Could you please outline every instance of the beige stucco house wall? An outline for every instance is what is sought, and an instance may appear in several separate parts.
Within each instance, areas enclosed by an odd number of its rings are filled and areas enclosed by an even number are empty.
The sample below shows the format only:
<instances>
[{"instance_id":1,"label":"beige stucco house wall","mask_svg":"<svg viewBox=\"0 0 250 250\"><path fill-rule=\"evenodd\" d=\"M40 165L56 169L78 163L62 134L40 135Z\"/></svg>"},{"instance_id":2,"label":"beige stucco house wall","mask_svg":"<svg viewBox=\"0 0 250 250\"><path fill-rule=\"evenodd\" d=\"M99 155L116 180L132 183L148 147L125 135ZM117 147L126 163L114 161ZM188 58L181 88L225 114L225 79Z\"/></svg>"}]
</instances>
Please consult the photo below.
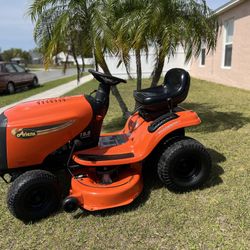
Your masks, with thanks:
<instances>
[{"instance_id":1,"label":"beige stucco house wall","mask_svg":"<svg viewBox=\"0 0 250 250\"><path fill-rule=\"evenodd\" d=\"M237 0L235 1L231 1L217 10L217 13L219 17L219 30L216 50L205 56L205 63L204 60L204 54L202 63L201 59L202 55L198 58L192 60L190 71L191 75L197 78L242 88L250 89L250 0ZM233 33L230 38L232 45L232 51L231 66L225 67L225 61L226 29L226 25L228 24L228 20L233 20Z\"/></svg>"}]
</instances>

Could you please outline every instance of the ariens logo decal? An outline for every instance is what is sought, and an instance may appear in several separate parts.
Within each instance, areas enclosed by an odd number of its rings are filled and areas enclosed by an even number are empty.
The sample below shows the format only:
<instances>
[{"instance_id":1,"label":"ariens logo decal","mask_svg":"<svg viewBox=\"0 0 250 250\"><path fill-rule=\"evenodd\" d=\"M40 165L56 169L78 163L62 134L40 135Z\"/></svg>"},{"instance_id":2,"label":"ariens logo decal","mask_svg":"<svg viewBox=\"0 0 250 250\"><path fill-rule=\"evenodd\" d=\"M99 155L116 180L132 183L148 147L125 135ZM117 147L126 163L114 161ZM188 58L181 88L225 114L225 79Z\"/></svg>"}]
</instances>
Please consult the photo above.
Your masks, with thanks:
<instances>
[{"instance_id":1,"label":"ariens logo decal","mask_svg":"<svg viewBox=\"0 0 250 250\"><path fill-rule=\"evenodd\" d=\"M29 129L13 129L12 132L12 134L18 138L26 139L34 137L38 134L37 133L35 130Z\"/></svg>"},{"instance_id":2,"label":"ariens logo decal","mask_svg":"<svg viewBox=\"0 0 250 250\"><path fill-rule=\"evenodd\" d=\"M18 128L12 129L11 134L16 137L21 139L25 139L32 138L36 136L44 135L56 132L64 129L71 126L73 123L74 125L75 120L72 120L61 123L52 125L50 125L41 127L31 128L24 128L16 129Z\"/></svg>"}]
</instances>

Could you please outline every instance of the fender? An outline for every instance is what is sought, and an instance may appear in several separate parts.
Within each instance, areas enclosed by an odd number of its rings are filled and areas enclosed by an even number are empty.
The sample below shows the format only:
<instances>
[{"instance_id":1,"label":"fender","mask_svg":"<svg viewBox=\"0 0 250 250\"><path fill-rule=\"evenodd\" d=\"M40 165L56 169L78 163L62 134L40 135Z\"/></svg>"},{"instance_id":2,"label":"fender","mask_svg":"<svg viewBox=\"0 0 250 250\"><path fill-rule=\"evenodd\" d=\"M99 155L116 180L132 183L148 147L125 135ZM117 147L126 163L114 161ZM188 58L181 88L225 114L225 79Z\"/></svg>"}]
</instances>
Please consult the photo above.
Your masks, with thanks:
<instances>
[{"instance_id":1,"label":"fender","mask_svg":"<svg viewBox=\"0 0 250 250\"><path fill-rule=\"evenodd\" d=\"M195 112L187 110L188 111L175 112L176 116L171 119L157 128L154 132L150 132L150 126L155 122L147 122L137 114L130 117L125 126L118 134L111 133L102 135L100 142L98 147L76 152L73 158L79 164L87 166L110 166L137 163L135 162L140 162L145 159L164 138L172 132L182 128L199 125L202 122ZM103 140L110 141L117 141L115 145L106 142L102 143Z\"/></svg>"},{"instance_id":2,"label":"fender","mask_svg":"<svg viewBox=\"0 0 250 250\"><path fill-rule=\"evenodd\" d=\"M154 149L165 137L176 130L188 127L200 125L201 121L197 114L190 110L186 110L179 112L173 113L173 119L165 123L157 129L152 133L149 128L155 122L147 122L140 117L135 117L130 119L137 123L130 136L130 140L133 140L135 155L138 155L139 159L144 160ZM128 121L125 128L125 133L129 131L129 127L131 126L131 121Z\"/></svg>"}]
</instances>

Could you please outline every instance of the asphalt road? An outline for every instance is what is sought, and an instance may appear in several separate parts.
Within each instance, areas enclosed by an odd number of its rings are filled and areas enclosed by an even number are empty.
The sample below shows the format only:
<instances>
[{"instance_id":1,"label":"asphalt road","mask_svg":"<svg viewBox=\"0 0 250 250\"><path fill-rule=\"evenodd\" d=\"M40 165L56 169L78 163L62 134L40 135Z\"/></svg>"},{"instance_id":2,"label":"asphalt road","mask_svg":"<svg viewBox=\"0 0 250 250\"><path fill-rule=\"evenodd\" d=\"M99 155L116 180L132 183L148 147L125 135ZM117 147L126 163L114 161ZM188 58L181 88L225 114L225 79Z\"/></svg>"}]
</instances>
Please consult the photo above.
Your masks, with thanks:
<instances>
[{"instance_id":1,"label":"asphalt road","mask_svg":"<svg viewBox=\"0 0 250 250\"><path fill-rule=\"evenodd\" d=\"M31 72L36 74L39 80L40 85L41 84L51 81L66 77L67 77L78 74L76 69L68 69L64 75L61 69L51 69L48 71L43 71L45 70Z\"/></svg>"}]
</instances>

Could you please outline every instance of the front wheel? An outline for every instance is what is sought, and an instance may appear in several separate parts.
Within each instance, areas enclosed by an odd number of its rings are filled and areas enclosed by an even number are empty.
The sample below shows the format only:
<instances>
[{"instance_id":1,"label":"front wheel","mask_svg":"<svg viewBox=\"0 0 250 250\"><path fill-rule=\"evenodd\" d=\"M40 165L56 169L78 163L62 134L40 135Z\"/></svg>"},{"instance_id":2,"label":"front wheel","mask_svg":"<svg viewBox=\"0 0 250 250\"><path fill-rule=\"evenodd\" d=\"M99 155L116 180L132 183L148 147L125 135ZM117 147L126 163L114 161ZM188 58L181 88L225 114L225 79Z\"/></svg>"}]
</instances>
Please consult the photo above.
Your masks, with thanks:
<instances>
[{"instance_id":1,"label":"front wheel","mask_svg":"<svg viewBox=\"0 0 250 250\"><path fill-rule=\"evenodd\" d=\"M31 170L33 171L28 171L16 178L12 184L8 192L7 201L10 212L17 218L24 221L35 221L40 219L46 217L52 213L59 207L61 195L60 189L58 184L57 179L54 175L47 171L41 170Z\"/></svg>"},{"instance_id":2,"label":"front wheel","mask_svg":"<svg viewBox=\"0 0 250 250\"><path fill-rule=\"evenodd\" d=\"M161 181L171 190L175 192L184 192L192 190L198 188L204 184L208 178L210 174L211 170L211 160L210 156L204 146L195 140L187 137L183 137L173 141L163 152L158 163L158 175Z\"/></svg>"},{"instance_id":3,"label":"front wheel","mask_svg":"<svg viewBox=\"0 0 250 250\"><path fill-rule=\"evenodd\" d=\"M31 87L35 87L34 88L39 86L39 82L37 78L35 77L32 82L32 83Z\"/></svg>"}]
</instances>

